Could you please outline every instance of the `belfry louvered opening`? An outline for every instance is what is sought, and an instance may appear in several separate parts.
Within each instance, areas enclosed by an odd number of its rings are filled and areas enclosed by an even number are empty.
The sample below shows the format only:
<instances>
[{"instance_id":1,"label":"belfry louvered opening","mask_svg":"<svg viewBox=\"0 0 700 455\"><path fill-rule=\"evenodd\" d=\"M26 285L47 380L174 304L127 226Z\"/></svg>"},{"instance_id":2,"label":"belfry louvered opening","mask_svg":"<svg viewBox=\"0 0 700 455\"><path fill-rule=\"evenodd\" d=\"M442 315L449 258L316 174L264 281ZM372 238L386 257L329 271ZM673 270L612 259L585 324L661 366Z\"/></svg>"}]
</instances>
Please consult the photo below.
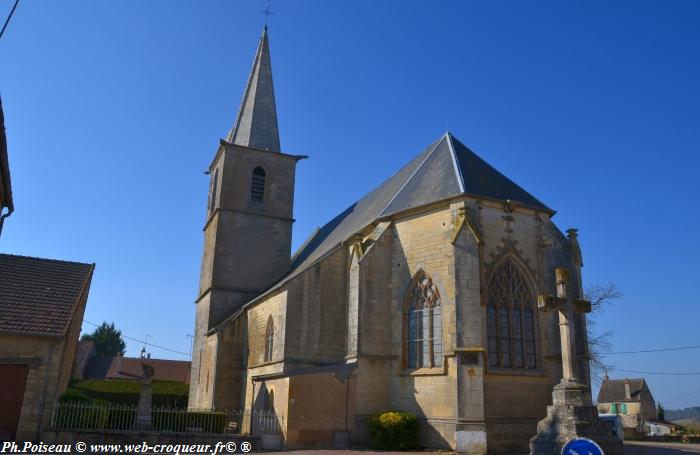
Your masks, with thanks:
<instances>
[{"instance_id":1,"label":"belfry louvered opening","mask_svg":"<svg viewBox=\"0 0 700 455\"><path fill-rule=\"evenodd\" d=\"M266 174L264 169L260 167L256 167L253 171L252 175L251 188L251 201L256 202L262 202L264 197L265 187L265 180Z\"/></svg>"}]
</instances>

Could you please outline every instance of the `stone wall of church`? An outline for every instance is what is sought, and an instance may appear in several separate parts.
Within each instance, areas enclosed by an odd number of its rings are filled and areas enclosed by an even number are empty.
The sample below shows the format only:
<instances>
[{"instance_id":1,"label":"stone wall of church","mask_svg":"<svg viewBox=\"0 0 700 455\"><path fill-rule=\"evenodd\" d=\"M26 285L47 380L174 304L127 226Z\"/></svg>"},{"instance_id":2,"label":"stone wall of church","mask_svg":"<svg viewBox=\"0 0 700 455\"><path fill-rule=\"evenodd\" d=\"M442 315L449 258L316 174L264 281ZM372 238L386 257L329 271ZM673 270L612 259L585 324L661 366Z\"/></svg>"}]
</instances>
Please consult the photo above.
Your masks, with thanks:
<instances>
[{"instance_id":1,"label":"stone wall of church","mask_svg":"<svg viewBox=\"0 0 700 455\"><path fill-rule=\"evenodd\" d=\"M359 366L356 381L357 399L356 412L363 417L391 408L390 393L392 368L395 358L393 351L392 331L388 329L392 326L392 320L395 316L390 285L393 271L392 267L393 229L389 223L380 223L363 243L362 249L364 253L359 262L354 261L349 272L350 276L350 285L349 294L351 301L354 295L357 301L355 309L350 302L349 339L355 339L352 348L348 348L348 359L357 359ZM354 438L366 439L366 435L354 434ZM361 434L365 427L360 424L357 429ZM352 274L356 274L357 278L353 281Z\"/></svg>"},{"instance_id":2,"label":"stone wall of church","mask_svg":"<svg viewBox=\"0 0 700 455\"><path fill-rule=\"evenodd\" d=\"M363 356L386 358L392 356L392 332L385 329L391 325L393 311L391 290L387 283L391 282L393 270L392 266L393 230L389 223L379 223L370 235L371 240L366 240L363 246L364 254L359 264L358 297L359 307L357 313L359 324L357 328L359 354Z\"/></svg>"},{"instance_id":3,"label":"stone wall of church","mask_svg":"<svg viewBox=\"0 0 700 455\"><path fill-rule=\"evenodd\" d=\"M245 433L252 429L253 433L257 432L255 426L264 425L267 431L271 430L270 425L276 425L278 430L285 440L287 439L287 424L289 423L290 391L290 378L280 378L254 382L250 386L249 398L245 409L260 411L274 412L276 418L276 422L271 422L268 418L263 421L253 418L252 421L244 422L243 432Z\"/></svg>"},{"instance_id":4,"label":"stone wall of church","mask_svg":"<svg viewBox=\"0 0 700 455\"><path fill-rule=\"evenodd\" d=\"M212 168L213 176L220 175L220 191L214 201L214 211L212 222L216 221L216 226L206 228L205 240L211 235L215 236L211 244L205 242L205 263L209 270L203 270L200 294L206 290L207 274L211 275L211 286L234 288L239 291L244 289L259 293L281 278L288 269L291 249L291 239L295 170L297 158L279 153L271 153L230 144L223 144L221 153L217 155L216 169ZM251 197L251 182L253 170L259 167L265 171L262 201L253 201ZM206 263L208 255L212 255L211 264ZM210 235L209 230L216 230Z\"/></svg>"},{"instance_id":5,"label":"stone wall of church","mask_svg":"<svg viewBox=\"0 0 700 455\"><path fill-rule=\"evenodd\" d=\"M216 409L234 409L238 410L244 408L244 388L246 377L247 349L247 314L243 313L239 317L227 324L217 333L218 341L218 350L213 402Z\"/></svg>"},{"instance_id":6,"label":"stone wall of church","mask_svg":"<svg viewBox=\"0 0 700 455\"><path fill-rule=\"evenodd\" d=\"M289 295L287 307L286 319L285 362L301 365L308 365L334 363L343 363L346 350L346 339L343 335L344 328L347 327L347 288L346 284L347 258L345 249L339 248L324 259L292 279L287 285Z\"/></svg>"},{"instance_id":7,"label":"stone wall of church","mask_svg":"<svg viewBox=\"0 0 700 455\"><path fill-rule=\"evenodd\" d=\"M242 406L255 407L263 388L274 387L274 402L287 407L292 425L291 398L301 407L324 401L302 396L307 388L326 400L338 394L336 383L299 378L298 388L276 385L270 380L252 383L253 378L303 366L358 361L348 409L352 409L351 429L354 442L365 442L367 416L382 410L399 409L416 413L422 422L421 444L432 447L456 448L458 438L484 440L486 428L489 451L522 450L523 442L536 433L536 422L545 415L545 408L551 399L551 389L561 376L556 315L538 313L538 368L526 371L499 371L486 368L486 319L484 291L491 269L506 254L515 254L530 276L533 293L554 293L554 266L573 266L567 240L546 216L524 209L505 211L503 205L467 199L435 207L393 221L374 236L364 233L359 261L348 262L354 251L351 242L292 279L283 290L256 303L247 310L246 336L249 348ZM406 371L403 366L403 302L412 277L421 269L428 273L439 290L442 313L443 366ZM275 331L273 361L263 363L265 330L269 316L273 316ZM466 206L469 225L457 229ZM312 432L293 436L297 442L311 438ZM339 328L347 333L339 337Z\"/></svg>"},{"instance_id":8,"label":"stone wall of church","mask_svg":"<svg viewBox=\"0 0 700 455\"><path fill-rule=\"evenodd\" d=\"M535 434L537 422L546 415L546 406L551 403L551 389L561 378L561 368L559 330L557 314L539 312L536 321L538 334L537 345L537 368L529 370L487 368L484 384L485 415L487 423L489 452L505 452L526 449L525 441ZM477 221L483 237L483 254L484 300L489 276L495 265L506 255L515 255L526 270L531 282L533 294L556 294L554 268L561 266L570 268L572 277L571 288L579 288L579 283L576 266L572 261L568 241L545 214L540 214L525 208L512 207L508 208L502 203L478 201ZM586 381L588 376L585 364L585 335L578 340L580 367ZM576 324L579 331L585 331L585 322L582 316L577 316ZM486 328L484 324L483 335L486 340Z\"/></svg>"},{"instance_id":9,"label":"stone wall of church","mask_svg":"<svg viewBox=\"0 0 700 455\"><path fill-rule=\"evenodd\" d=\"M333 447L334 438L337 433L343 433L352 429L356 387L354 378L340 378L332 373L326 373L302 375L289 378L288 418L285 448L290 449L301 447Z\"/></svg>"},{"instance_id":10,"label":"stone wall of church","mask_svg":"<svg viewBox=\"0 0 700 455\"><path fill-rule=\"evenodd\" d=\"M486 357L484 351L485 344L483 327L485 323L485 312L481 300L481 237L476 224L478 210L475 201L465 200L451 204L454 250L454 259L457 312L456 318L457 380L457 408L456 449L461 452L482 453L486 451L488 438L484 410L484 381Z\"/></svg>"},{"instance_id":11,"label":"stone wall of church","mask_svg":"<svg viewBox=\"0 0 700 455\"><path fill-rule=\"evenodd\" d=\"M286 323L286 315L288 311L289 293L287 289L283 289L258 302L247 309L247 335L248 351L246 379L243 385L245 391L242 406L248 410L255 409L260 410L265 408L265 396L259 394L261 390L266 390L272 383L266 380L267 386L260 382L254 382L255 377L282 372L285 365L285 353L288 330ZM271 316L274 329L273 346L271 360L266 362L264 358L265 350L265 337L267 322ZM275 393L276 411L281 411L287 407L282 405L287 393L280 393L287 388L284 386L277 389Z\"/></svg>"},{"instance_id":12,"label":"stone wall of church","mask_svg":"<svg viewBox=\"0 0 700 455\"><path fill-rule=\"evenodd\" d=\"M218 338L215 333L214 335L200 335L200 343L195 343L195 348L200 348L193 353L193 369L191 373L190 384L190 390L188 408L193 409L209 409L213 406L214 400L215 381L218 343Z\"/></svg>"},{"instance_id":13,"label":"stone wall of church","mask_svg":"<svg viewBox=\"0 0 700 455\"><path fill-rule=\"evenodd\" d=\"M445 206L395 221L393 233L391 294L392 314L392 362L390 382L390 403L392 407L416 413L426 425L422 425L421 442L431 447L454 447L457 389L457 380L454 355L454 344L456 329L455 291L453 247L451 243L452 219L449 208ZM408 371L403 369L403 303L411 278L421 269L431 276L439 291L442 316L443 367Z\"/></svg>"},{"instance_id":14,"label":"stone wall of church","mask_svg":"<svg viewBox=\"0 0 700 455\"><path fill-rule=\"evenodd\" d=\"M247 309L247 333L248 353L247 365L250 370L266 364L283 361L287 336L286 317L288 306L288 291L285 289L275 293ZM266 363L264 359L265 351L265 337L268 319L272 318L274 330L271 361Z\"/></svg>"}]
</instances>

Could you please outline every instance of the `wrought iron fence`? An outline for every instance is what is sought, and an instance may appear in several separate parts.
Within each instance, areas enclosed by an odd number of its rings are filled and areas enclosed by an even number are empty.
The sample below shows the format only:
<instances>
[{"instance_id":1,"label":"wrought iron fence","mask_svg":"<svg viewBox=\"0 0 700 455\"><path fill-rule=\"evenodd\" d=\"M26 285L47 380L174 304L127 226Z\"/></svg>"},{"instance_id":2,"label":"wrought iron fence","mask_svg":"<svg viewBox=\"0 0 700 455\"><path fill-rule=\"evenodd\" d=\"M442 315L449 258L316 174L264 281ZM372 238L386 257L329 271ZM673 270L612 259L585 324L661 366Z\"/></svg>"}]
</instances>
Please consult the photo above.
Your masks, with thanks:
<instances>
[{"instance_id":1,"label":"wrought iron fence","mask_svg":"<svg viewBox=\"0 0 700 455\"><path fill-rule=\"evenodd\" d=\"M224 433L247 435L266 435L281 434L283 425L283 417L268 411L224 410L201 410L153 407L149 412L139 412L137 406L103 403L65 402L56 402L52 413L51 426L57 429L84 430L146 431L169 432L185 432L219 434Z\"/></svg>"}]
</instances>

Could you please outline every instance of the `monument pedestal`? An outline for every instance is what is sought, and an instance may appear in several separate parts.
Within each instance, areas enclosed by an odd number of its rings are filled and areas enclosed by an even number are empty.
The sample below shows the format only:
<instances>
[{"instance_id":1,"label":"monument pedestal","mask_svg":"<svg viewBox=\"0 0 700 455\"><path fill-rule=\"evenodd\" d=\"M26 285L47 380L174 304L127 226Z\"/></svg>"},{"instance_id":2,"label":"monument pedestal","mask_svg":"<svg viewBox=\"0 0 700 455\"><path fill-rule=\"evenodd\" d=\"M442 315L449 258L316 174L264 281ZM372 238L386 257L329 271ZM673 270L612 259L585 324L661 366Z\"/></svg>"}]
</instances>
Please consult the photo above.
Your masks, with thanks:
<instances>
[{"instance_id":1,"label":"monument pedestal","mask_svg":"<svg viewBox=\"0 0 700 455\"><path fill-rule=\"evenodd\" d=\"M567 442L574 438L583 437L593 440L601 447L606 455L623 455L623 446L621 441L615 437L609 424L599 419L597 408L591 404L588 386L572 380L562 380L553 390L553 404L547 407L547 417L538 422L538 433L530 441L530 455L559 455Z\"/></svg>"},{"instance_id":2,"label":"monument pedestal","mask_svg":"<svg viewBox=\"0 0 700 455\"><path fill-rule=\"evenodd\" d=\"M150 365L142 362L142 367L143 371L142 382L135 424L135 429L140 430L150 430L152 426L152 388L151 379L154 374L154 368Z\"/></svg>"}]
</instances>

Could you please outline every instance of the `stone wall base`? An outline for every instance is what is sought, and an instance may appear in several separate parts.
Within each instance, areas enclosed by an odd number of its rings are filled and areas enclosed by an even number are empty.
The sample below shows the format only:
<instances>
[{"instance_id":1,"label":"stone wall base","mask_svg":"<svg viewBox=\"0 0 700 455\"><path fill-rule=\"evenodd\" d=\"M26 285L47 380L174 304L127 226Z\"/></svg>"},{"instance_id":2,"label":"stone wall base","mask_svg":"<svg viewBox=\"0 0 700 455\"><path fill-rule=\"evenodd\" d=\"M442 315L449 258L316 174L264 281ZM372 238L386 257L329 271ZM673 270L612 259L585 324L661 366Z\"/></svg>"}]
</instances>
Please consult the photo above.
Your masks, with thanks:
<instances>
[{"instance_id":1,"label":"stone wall base","mask_svg":"<svg viewBox=\"0 0 700 455\"><path fill-rule=\"evenodd\" d=\"M530 455L560 455L564 445L572 439L579 437L589 438L597 443L603 450L606 455L623 455L623 449L622 442L613 435L610 425L598 419L597 407L591 405L552 405L547 407L547 417L538 423L538 434L530 440Z\"/></svg>"},{"instance_id":2,"label":"stone wall base","mask_svg":"<svg viewBox=\"0 0 700 455\"><path fill-rule=\"evenodd\" d=\"M140 431L83 430L46 429L42 434L42 442L49 444L62 444L80 442L84 442L88 444L112 443L127 444L140 444L144 442L150 445L159 444L209 444L213 446L218 442L235 442L237 445L245 441L250 442L254 451L266 449L263 445L260 437L254 436L245 436L229 434L210 434Z\"/></svg>"}]
</instances>

